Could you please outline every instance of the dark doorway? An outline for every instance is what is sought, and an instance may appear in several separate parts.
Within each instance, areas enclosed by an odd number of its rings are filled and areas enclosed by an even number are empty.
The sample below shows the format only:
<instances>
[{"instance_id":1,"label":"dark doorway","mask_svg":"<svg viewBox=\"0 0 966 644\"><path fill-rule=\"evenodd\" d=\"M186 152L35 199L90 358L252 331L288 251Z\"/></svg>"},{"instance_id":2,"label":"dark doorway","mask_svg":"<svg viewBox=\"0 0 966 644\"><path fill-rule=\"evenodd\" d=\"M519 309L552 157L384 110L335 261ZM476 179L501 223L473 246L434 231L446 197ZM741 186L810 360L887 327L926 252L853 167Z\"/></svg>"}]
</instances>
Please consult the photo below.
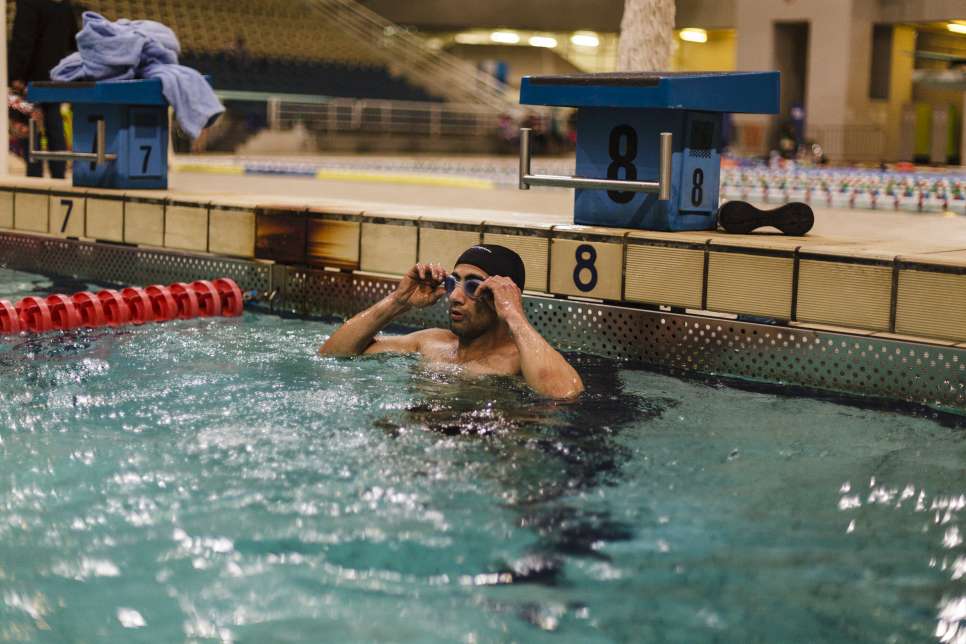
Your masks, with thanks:
<instances>
[{"instance_id":1,"label":"dark doorway","mask_svg":"<svg viewBox=\"0 0 966 644\"><path fill-rule=\"evenodd\" d=\"M775 22L774 27L774 66L781 74L780 113L778 127L773 129L774 137L776 143L781 129L788 126L792 119L792 108L805 108L807 75L807 65L809 41L809 22ZM802 114L797 114L797 129L802 129Z\"/></svg>"}]
</instances>

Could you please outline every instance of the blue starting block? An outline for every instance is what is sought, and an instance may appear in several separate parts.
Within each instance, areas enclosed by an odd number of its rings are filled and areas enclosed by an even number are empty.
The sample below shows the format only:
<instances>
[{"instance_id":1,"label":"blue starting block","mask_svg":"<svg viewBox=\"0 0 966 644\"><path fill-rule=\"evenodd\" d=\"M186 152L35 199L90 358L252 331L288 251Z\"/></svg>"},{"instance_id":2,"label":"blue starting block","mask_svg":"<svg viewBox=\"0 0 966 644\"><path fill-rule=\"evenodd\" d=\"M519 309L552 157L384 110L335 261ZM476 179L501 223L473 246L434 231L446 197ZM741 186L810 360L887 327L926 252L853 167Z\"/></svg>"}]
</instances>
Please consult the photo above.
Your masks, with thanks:
<instances>
[{"instance_id":1,"label":"blue starting block","mask_svg":"<svg viewBox=\"0 0 966 644\"><path fill-rule=\"evenodd\" d=\"M73 113L73 152L44 152L33 149L35 139L31 120L30 156L32 160L54 160L73 161L73 186L130 189L166 189L168 169L168 103L164 97L160 79L143 80L90 82L33 82L28 89L28 100L35 103L71 103Z\"/></svg>"},{"instance_id":2,"label":"blue starting block","mask_svg":"<svg viewBox=\"0 0 966 644\"><path fill-rule=\"evenodd\" d=\"M578 224L669 231L714 229L717 222L722 121L725 113L778 113L780 78L779 72L692 73L646 72L523 77L520 104L578 107L576 165L577 177L530 174L530 130L521 130L519 187L524 190L532 186L575 187L574 222Z\"/></svg>"}]
</instances>

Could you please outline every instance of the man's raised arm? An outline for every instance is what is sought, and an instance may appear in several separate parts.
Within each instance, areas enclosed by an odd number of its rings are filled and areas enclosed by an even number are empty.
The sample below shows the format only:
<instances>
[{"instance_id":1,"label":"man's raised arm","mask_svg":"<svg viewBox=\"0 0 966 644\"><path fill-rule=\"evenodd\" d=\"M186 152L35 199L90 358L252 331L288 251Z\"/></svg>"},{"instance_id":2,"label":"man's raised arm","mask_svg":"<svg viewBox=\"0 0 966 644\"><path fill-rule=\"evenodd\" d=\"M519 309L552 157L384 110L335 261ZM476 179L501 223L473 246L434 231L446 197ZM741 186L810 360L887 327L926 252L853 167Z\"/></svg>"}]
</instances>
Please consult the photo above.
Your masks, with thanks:
<instances>
[{"instance_id":1,"label":"man's raised arm","mask_svg":"<svg viewBox=\"0 0 966 644\"><path fill-rule=\"evenodd\" d=\"M584 385L579 375L560 353L552 347L528 321L523 308L521 291L510 278L499 276L494 276L487 279L481 287L491 293L494 309L499 317L507 324L511 336L519 351L522 374L528 385L539 394L559 400L569 400L575 398L584 391Z\"/></svg>"},{"instance_id":2,"label":"man's raised arm","mask_svg":"<svg viewBox=\"0 0 966 644\"><path fill-rule=\"evenodd\" d=\"M401 280L395 291L364 311L351 318L333 333L318 351L322 355L348 356L386 351L405 353L419 351L419 332L403 336L384 337L374 341L376 334L396 318L412 308L421 308L432 305L442 297L445 292L442 284L447 272L438 264L426 264L418 263L409 270Z\"/></svg>"}]
</instances>

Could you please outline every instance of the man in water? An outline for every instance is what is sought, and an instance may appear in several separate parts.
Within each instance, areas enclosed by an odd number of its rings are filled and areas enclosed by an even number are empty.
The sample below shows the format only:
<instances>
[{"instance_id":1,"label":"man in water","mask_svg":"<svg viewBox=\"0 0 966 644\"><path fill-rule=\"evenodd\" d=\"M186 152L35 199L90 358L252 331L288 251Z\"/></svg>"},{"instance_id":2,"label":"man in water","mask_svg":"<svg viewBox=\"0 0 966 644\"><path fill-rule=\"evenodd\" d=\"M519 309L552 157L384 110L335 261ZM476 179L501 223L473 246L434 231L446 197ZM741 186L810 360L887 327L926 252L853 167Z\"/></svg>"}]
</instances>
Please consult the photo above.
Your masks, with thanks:
<instances>
[{"instance_id":1,"label":"man in water","mask_svg":"<svg viewBox=\"0 0 966 644\"><path fill-rule=\"evenodd\" d=\"M525 282L525 267L519 255L506 247L484 244L471 247L460 256L452 273L448 275L441 265L416 263L402 279L394 292L371 307L353 317L333 333L320 349L320 354L344 356L384 352L419 353L429 362L458 365L472 374L522 375L529 386L543 396L563 400L576 398L584 389L580 376L567 362L534 328L527 319L523 308L521 291ZM408 310L434 305L444 294L449 296L450 329L432 328L400 336L376 336L379 331Z\"/></svg>"}]
</instances>

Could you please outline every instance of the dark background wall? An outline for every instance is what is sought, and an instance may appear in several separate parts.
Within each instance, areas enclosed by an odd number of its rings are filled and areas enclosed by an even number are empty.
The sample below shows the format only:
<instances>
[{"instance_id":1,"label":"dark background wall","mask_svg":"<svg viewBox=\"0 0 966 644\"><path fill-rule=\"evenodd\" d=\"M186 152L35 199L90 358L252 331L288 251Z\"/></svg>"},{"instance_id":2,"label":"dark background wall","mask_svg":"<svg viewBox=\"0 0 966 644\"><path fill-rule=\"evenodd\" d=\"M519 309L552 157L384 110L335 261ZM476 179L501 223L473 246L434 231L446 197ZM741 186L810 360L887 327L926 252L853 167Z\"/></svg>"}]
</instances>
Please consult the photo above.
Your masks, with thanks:
<instances>
[{"instance_id":1,"label":"dark background wall","mask_svg":"<svg viewBox=\"0 0 966 644\"><path fill-rule=\"evenodd\" d=\"M618 32L623 8L623 0L489 0L474 2L455 2L451 0L422 0L418 2L394 0L361 0L362 3L391 21L430 30L459 30L467 28L498 27L532 30L563 31L582 29L610 32Z\"/></svg>"},{"instance_id":2,"label":"dark background wall","mask_svg":"<svg viewBox=\"0 0 966 644\"><path fill-rule=\"evenodd\" d=\"M606 32L619 32L624 0L490 0L471 2L448 0L359 0L364 4L392 21L428 30L453 30L497 26L529 30L564 31L584 29ZM934 21L966 18L966 0L872 0L876 21L886 23ZM736 28L736 4L746 0L676 0L676 27L699 26L709 29ZM769 0L777 4L793 7L810 5L809 0Z\"/></svg>"},{"instance_id":3,"label":"dark background wall","mask_svg":"<svg viewBox=\"0 0 966 644\"><path fill-rule=\"evenodd\" d=\"M484 27L502 27L527 30L564 31L583 29L604 32L619 32L624 0L488 0L480 2L455 2L451 0L421 0L417 2L394 0L360 0L363 4L392 21L426 30L455 30ZM707 28L734 28L734 0L676 0L677 26L701 26Z\"/></svg>"}]
</instances>

